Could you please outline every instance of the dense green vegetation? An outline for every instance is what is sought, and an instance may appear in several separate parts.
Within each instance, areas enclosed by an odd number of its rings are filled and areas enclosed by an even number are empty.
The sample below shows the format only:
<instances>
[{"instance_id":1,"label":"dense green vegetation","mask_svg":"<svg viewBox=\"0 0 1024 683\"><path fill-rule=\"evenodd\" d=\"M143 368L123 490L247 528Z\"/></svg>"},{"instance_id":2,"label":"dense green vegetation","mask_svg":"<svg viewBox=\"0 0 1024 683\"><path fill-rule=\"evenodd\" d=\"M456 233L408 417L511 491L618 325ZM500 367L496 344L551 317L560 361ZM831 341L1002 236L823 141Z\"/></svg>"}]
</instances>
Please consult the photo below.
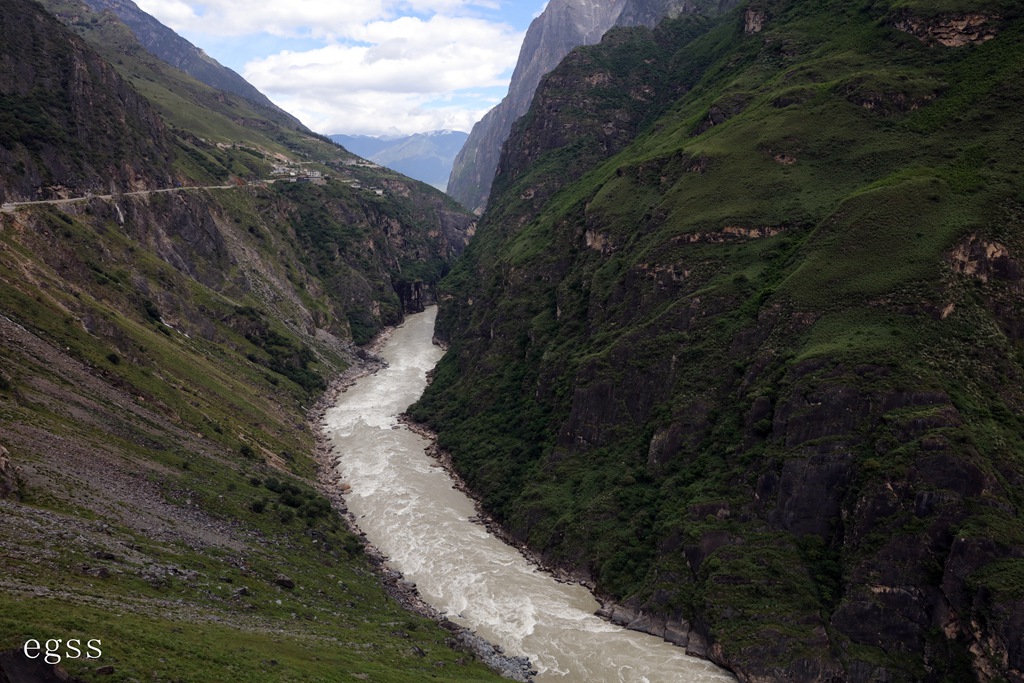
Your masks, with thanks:
<instances>
[{"instance_id":1,"label":"dense green vegetation","mask_svg":"<svg viewBox=\"0 0 1024 683\"><path fill-rule=\"evenodd\" d=\"M650 613L688 621L717 647L714 657L745 675L792 680L964 680L985 669L1012 680L1024 665L1013 638L1019 638L1022 481L1024 477L1020 257L1024 241L1018 152L1024 133L1019 111L1024 93L1024 25L1013 3L806 2L752 1L718 22L671 21L654 30L616 31L595 47L579 49L546 79L508 146L477 236L442 287L448 298L438 325L452 345L413 416L430 424L491 512L548 559L593 577L601 591ZM957 10L985 13L988 38L949 48L934 39ZM752 12L765 20L762 32L746 32ZM909 15L917 28L896 28Z\"/></svg>"}]
</instances>

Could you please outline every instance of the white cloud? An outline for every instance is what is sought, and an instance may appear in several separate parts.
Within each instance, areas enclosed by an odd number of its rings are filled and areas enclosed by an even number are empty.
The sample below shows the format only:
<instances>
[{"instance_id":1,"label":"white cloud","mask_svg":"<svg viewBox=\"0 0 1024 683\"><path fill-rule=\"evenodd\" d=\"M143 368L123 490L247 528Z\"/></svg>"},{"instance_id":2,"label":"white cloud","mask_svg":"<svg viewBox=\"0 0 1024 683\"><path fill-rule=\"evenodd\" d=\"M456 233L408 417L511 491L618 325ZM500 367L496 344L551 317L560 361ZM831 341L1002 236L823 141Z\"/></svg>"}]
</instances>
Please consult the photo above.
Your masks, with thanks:
<instances>
[{"instance_id":1,"label":"white cloud","mask_svg":"<svg viewBox=\"0 0 1024 683\"><path fill-rule=\"evenodd\" d=\"M338 89L363 92L447 93L467 88L507 85L506 71L514 65L514 58L509 58L519 47L520 36L481 20L448 18L435 16L428 21L405 17L392 22L376 22L365 27L359 39L370 46L334 43L323 48L301 52L284 52L251 62L246 65L244 76L258 87L293 95L302 90L322 97Z\"/></svg>"},{"instance_id":2,"label":"white cloud","mask_svg":"<svg viewBox=\"0 0 1024 683\"><path fill-rule=\"evenodd\" d=\"M196 22L198 18L192 6L182 0L141 0L137 4L142 9L152 15L171 28L178 29Z\"/></svg>"},{"instance_id":3,"label":"white cloud","mask_svg":"<svg viewBox=\"0 0 1024 683\"><path fill-rule=\"evenodd\" d=\"M249 62L243 73L247 79L317 130L332 132L368 132L397 128L406 133L424 130L423 125L468 130L488 107L488 102L472 98L467 92L490 88L507 88L509 73L514 64L522 37L508 27L476 19L435 15L428 20L412 17L372 22L354 32L359 44L334 43L319 49L300 52L284 52ZM460 106L454 99L469 100Z\"/></svg>"},{"instance_id":4,"label":"white cloud","mask_svg":"<svg viewBox=\"0 0 1024 683\"><path fill-rule=\"evenodd\" d=\"M349 37L352 31L365 24L377 20L389 20L411 13L427 16L436 14L451 15L468 12L476 8L495 9L498 5L492 0L289 0L282 2L247 2L239 0L139 0L137 4L145 11L155 16L175 30L198 32L222 36L261 33L284 36L311 35L328 38L337 37Z\"/></svg>"},{"instance_id":5,"label":"white cloud","mask_svg":"<svg viewBox=\"0 0 1024 683\"><path fill-rule=\"evenodd\" d=\"M199 32L222 36L237 36L258 33L286 36L315 32L334 26L342 27L360 24L385 16L386 10L383 0L345 0L341 2L324 2L320 0L289 0L285 2L240 2L236 0L208 0L201 2L194 0L137 0L140 8L158 18L176 31ZM191 12L182 11L182 6L191 7Z\"/></svg>"},{"instance_id":6,"label":"white cloud","mask_svg":"<svg viewBox=\"0 0 1024 683\"><path fill-rule=\"evenodd\" d=\"M402 93L352 93L340 92L328 100L300 95L279 97L274 100L283 107L297 116L310 127L326 134L341 133L374 135L393 134L407 134L445 129L469 131L474 123L479 120L493 103L480 100L481 107L465 103L449 106L439 106L436 101Z\"/></svg>"},{"instance_id":7,"label":"white cloud","mask_svg":"<svg viewBox=\"0 0 1024 683\"><path fill-rule=\"evenodd\" d=\"M269 97L315 130L325 133L355 133L414 132L442 128L468 130L504 93L522 41L522 34L504 21L489 20L501 6L497 0L294 0L252 3L234 0L137 0L139 6L176 30L216 38L220 46L255 42L275 44L269 37L302 38L303 50L283 50L284 42L273 52L240 65L225 61Z\"/></svg>"}]
</instances>

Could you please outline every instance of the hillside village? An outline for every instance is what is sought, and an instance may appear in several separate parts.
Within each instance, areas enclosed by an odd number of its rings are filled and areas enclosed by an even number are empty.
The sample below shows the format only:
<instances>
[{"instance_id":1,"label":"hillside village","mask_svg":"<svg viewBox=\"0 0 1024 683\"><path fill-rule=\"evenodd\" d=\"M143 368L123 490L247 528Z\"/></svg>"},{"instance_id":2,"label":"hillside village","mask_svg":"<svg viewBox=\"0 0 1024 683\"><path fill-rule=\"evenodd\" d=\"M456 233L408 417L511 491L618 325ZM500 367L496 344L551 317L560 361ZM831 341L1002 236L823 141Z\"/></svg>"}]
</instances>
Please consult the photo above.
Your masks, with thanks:
<instances>
[{"instance_id":1,"label":"hillside village","mask_svg":"<svg viewBox=\"0 0 1024 683\"><path fill-rule=\"evenodd\" d=\"M233 187L274 184L278 182L303 183L325 186L333 179L355 190L359 190L381 197L385 195L385 190L377 186L364 186L363 182L353 177L346 177L345 170L340 170L341 175L331 176L321 168L313 166L316 162L290 160L282 157L271 164L269 172L266 177L252 178L245 180L235 177L226 184L210 185L185 185L177 184L173 187L125 191L120 191L111 183L112 191L108 194L98 194L90 192L80 195L72 195L63 188L46 187L37 189L37 195L49 194L51 198L5 202L0 207L0 212L9 213L19 206L46 204L65 204L89 200L95 198L108 199L120 195L140 195L196 189L229 189ZM346 167L357 167L371 169L383 169L381 166L357 157L350 157L336 162ZM252 153L263 154L255 150L244 148ZM233 150L242 147L232 145Z\"/></svg>"}]
</instances>

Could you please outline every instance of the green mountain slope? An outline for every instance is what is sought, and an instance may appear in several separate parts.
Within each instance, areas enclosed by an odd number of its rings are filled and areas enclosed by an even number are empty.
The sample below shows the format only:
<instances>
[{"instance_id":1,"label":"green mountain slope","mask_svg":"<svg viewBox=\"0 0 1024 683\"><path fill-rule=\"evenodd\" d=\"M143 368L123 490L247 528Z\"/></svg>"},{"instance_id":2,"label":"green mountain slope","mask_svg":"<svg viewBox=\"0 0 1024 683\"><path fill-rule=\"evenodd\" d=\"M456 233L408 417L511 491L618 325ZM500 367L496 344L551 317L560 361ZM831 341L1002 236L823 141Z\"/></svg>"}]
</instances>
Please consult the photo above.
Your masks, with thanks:
<instances>
[{"instance_id":1,"label":"green mountain slope","mask_svg":"<svg viewBox=\"0 0 1024 683\"><path fill-rule=\"evenodd\" d=\"M668 21L655 30L613 31L600 46L577 50L546 78L507 146L478 235L444 285L439 332L452 343L432 385L411 413L434 427L468 481L502 522L551 562L578 570L623 604L614 618L674 640L735 670L742 680L949 681L1022 679L1024 524L1020 511L1024 471L1021 296L1022 188L1019 165L1024 24L1017 3L981 0L966 2L753 0L720 21Z\"/></svg>"},{"instance_id":2,"label":"green mountain slope","mask_svg":"<svg viewBox=\"0 0 1024 683\"><path fill-rule=\"evenodd\" d=\"M83 38L156 108L164 120L185 138L199 138L200 143L227 145L239 143L267 154L268 161L295 158L323 160L350 159L350 155L303 126L298 120L275 106L242 95L212 87L167 63L143 45L130 27L111 11L99 11L81 0L46 0L42 4L71 30ZM255 167L252 155L238 155L227 168L240 176L264 177L269 170L267 163ZM138 19L137 27L149 23Z\"/></svg>"},{"instance_id":3,"label":"green mountain slope","mask_svg":"<svg viewBox=\"0 0 1024 683\"><path fill-rule=\"evenodd\" d=\"M277 115L287 115L264 95L235 72L227 68L143 11L132 0L89 0L88 6L98 13L111 12L127 26L146 49L164 62L185 72L198 80L219 90L242 96L263 108L276 111ZM80 15L79 22L86 17Z\"/></svg>"},{"instance_id":4,"label":"green mountain slope","mask_svg":"<svg viewBox=\"0 0 1024 683\"><path fill-rule=\"evenodd\" d=\"M399 606L410 599L381 584L373 559L340 519L345 504L321 494L316 459L330 458L305 421L328 381L367 356L357 345L419 306L467 240L473 220L439 192L393 173L348 164L352 156L284 117L270 118L235 96L216 92L154 59L111 17L62 17L103 48L107 61L33 1L0 0L0 99L8 115L0 120L0 185L5 205L0 213L0 600L0 651L19 649L27 640L100 640L98 660L61 648L63 668L82 680L336 680L340 674L391 681L496 679L471 654L451 647L458 635ZM330 176L321 182L263 182L276 164Z\"/></svg>"},{"instance_id":5,"label":"green mountain slope","mask_svg":"<svg viewBox=\"0 0 1024 683\"><path fill-rule=\"evenodd\" d=\"M0 163L5 170L0 181L0 199L6 201L41 193L56 196L83 189L109 191L109 183L124 185L174 177L173 153L162 122L135 91L124 83L111 66L95 58L83 42L52 34L53 21L38 11L21 24L10 21L0 27L3 49L0 75ZM74 97L66 97L70 79L75 81Z\"/></svg>"}]
</instances>

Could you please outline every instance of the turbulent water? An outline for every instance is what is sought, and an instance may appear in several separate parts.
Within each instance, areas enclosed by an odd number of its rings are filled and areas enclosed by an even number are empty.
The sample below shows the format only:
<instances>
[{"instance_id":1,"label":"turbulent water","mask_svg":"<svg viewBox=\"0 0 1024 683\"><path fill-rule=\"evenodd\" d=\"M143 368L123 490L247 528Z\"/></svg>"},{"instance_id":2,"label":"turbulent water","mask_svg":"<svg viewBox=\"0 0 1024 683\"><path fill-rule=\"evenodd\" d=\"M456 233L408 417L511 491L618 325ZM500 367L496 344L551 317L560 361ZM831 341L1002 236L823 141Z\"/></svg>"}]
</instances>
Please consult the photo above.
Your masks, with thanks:
<instances>
[{"instance_id":1,"label":"turbulent water","mask_svg":"<svg viewBox=\"0 0 1024 683\"><path fill-rule=\"evenodd\" d=\"M539 673L537 681L671 683L736 680L722 670L654 637L620 628L592 615L599 605L584 587L559 583L530 564L517 552L469 520L476 515L472 501L454 488L448 474L425 454L426 440L399 424L396 417L420 396L426 384L425 374L440 359L441 351L431 343L435 309L411 317L395 331L382 352L390 367L362 379L345 393L325 416L326 429L341 456L340 473L353 490L346 501L361 530L390 560L390 565L416 584L422 597L452 620L470 628L512 654L527 654Z\"/></svg>"}]
</instances>

